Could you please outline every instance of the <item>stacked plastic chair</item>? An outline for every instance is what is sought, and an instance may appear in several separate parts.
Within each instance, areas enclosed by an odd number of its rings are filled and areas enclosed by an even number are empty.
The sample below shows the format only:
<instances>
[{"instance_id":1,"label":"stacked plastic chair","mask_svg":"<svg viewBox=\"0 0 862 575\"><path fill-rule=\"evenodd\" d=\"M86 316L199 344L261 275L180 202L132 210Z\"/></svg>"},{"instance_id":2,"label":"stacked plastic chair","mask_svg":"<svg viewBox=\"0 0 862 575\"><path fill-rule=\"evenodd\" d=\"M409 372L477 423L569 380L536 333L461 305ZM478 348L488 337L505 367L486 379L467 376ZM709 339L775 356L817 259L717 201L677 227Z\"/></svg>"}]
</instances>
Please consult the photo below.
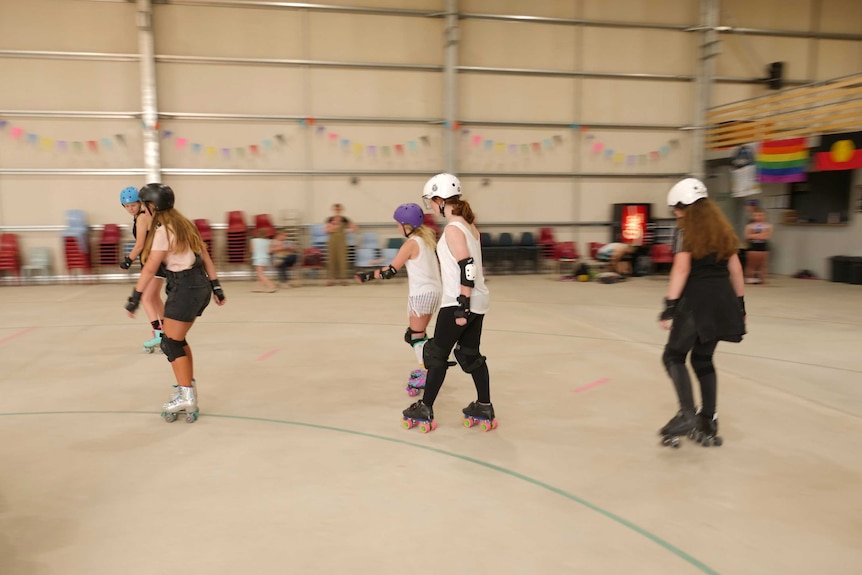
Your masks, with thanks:
<instances>
[{"instance_id":1,"label":"stacked plastic chair","mask_svg":"<svg viewBox=\"0 0 862 575\"><path fill-rule=\"evenodd\" d=\"M361 244L356 250L356 257L355 266L358 268L365 268L372 267L386 263L380 261L380 255L378 245L378 238L376 232L364 232L361 237Z\"/></svg>"},{"instance_id":2,"label":"stacked plastic chair","mask_svg":"<svg viewBox=\"0 0 862 575\"><path fill-rule=\"evenodd\" d=\"M118 265L120 256L120 240L121 236L119 227L115 224L106 224L103 229L99 240L98 265L105 267L113 267Z\"/></svg>"},{"instance_id":3,"label":"stacked plastic chair","mask_svg":"<svg viewBox=\"0 0 862 575\"><path fill-rule=\"evenodd\" d=\"M23 265L21 269L25 277L31 278L36 271L43 276L50 276L51 272L51 253L48 247L32 247L29 251L27 263Z\"/></svg>"},{"instance_id":4,"label":"stacked plastic chair","mask_svg":"<svg viewBox=\"0 0 862 575\"><path fill-rule=\"evenodd\" d=\"M243 211L230 211L228 215L227 240L227 264L246 264L248 248L248 230Z\"/></svg>"},{"instance_id":5,"label":"stacked plastic chair","mask_svg":"<svg viewBox=\"0 0 862 575\"><path fill-rule=\"evenodd\" d=\"M260 214L254 216L255 220L254 229L257 233L257 231L262 229L266 231L265 237L271 239L275 233L275 229L272 224L270 216L267 214ZM255 232L255 237L257 237L257 235Z\"/></svg>"},{"instance_id":6,"label":"stacked plastic chair","mask_svg":"<svg viewBox=\"0 0 862 575\"><path fill-rule=\"evenodd\" d=\"M68 210L66 213L66 222L67 226L62 234L64 245L64 250L67 269L71 272L77 269L90 273L91 267L89 241L89 232L84 212L80 210Z\"/></svg>"},{"instance_id":7,"label":"stacked plastic chair","mask_svg":"<svg viewBox=\"0 0 862 575\"><path fill-rule=\"evenodd\" d=\"M206 245L208 254L212 260L213 257L213 234L209 223L207 219L195 219L194 223L202 239Z\"/></svg>"},{"instance_id":8,"label":"stacked plastic chair","mask_svg":"<svg viewBox=\"0 0 862 575\"><path fill-rule=\"evenodd\" d=\"M20 282L21 266L21 261L19 248L16 234L8 233L4 233L0 235L0 272L13 272Z\"/></svg>"}]
</instances>

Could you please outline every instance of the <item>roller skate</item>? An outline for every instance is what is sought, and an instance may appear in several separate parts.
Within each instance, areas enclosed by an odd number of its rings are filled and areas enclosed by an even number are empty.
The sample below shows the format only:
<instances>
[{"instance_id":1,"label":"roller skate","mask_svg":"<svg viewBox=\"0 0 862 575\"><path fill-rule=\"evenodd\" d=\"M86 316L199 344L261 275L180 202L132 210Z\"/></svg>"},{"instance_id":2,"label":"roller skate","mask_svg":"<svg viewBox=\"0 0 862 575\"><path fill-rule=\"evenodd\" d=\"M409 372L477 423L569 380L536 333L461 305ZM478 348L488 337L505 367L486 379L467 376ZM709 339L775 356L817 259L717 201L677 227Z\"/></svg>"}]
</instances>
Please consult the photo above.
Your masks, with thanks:
<instances>
[{"instance_id":1,"label":"roller skate","mask_svg":"<svg viewBox=\"0 0 862 575\"><path fill-rule=\"evenodd\" d=\"M180 386L177 392L163 407L162 417L166 422L171 423L177 420L180 413L184 413L186 422L191 423L195 422L198 417L198 409L195 391L193 387L188 387Z\"/></svg>"},{"instance_id":2,"label":"roller skate","mask_svg":"<svg viewBox=\"0 0 862 575\"><path fill-rule=\"evenodd\" d=\"M148 353L152 354L157 349L161 351L160 345L163 332L162 330L153 330L153 337L151 340L144 342L143 346L143 350Z\"/></svg>"},{"instance_id":3,"label":"roller skate","mask_svg":"<svg viewBox=\"0 0 862 575\"><path fill-rule=\"evenodd\" d=\"M427 433L437 428L436 420L434 421L433 409L420 400L403 411L403 419L402 424L405 429L410 429L416 425L422 433Z\"/></svg>"},{"instance_id":4,"label":"roller skate","mask_svg":"<svg viewBox=\"0 0 862 575\"><path fill-rule=\"evenodd\" d=\"M680 438L688 436L694 432L697 420L695 415L690 412L679 412L659 431L662 438L662 445L677 448L680 446Z\"/></svg>"},{"instance_id":5,"label":"roller skate","mask_svg":"<svg viewBox=\"0 0 862 575\"><path fill-rule=\"evenodd\" d=\"M422 369L418 369L411 372L409 378L406 389L408 394L412 397L417 396L425 386L427 374L427 370Z\"/></svg>"},{"instance_id":6,"label":"roller skate","mask_svg":"<svg viewBox=\"0 0 862 575\"><path fill-rule=\"evenodd\" d=\"M718 435L718 426L717 413L711 417L702 415L699 412L696 417L696 426L689 436L691 439L705 447L712 445L717 447L722 445L723 441L722 437Z\"/></svg>"},{"instance_id":7,"label":"roller skate","mask_svg":"<svg viewBox=\"0 0 862 575\"><path fill-rule=\"evenodd\" d=\"M173 393L169 400L172 401L179 397L181 385L180 387L178 384L173 384ZM198 395L196 385L196 380L193 378L191 381L191 387L195 391L196 401L199 397L199 393Z\"/></svg>"},{"instance_id":8,"label":"roller skate","mask_svg":"<svg viewBox=\"0 0 862 575\"><path fill-rule=\"evenodd\" d=\"M495 417L494 409L492 404L482 404L478 402L471 402L468 406L461 410L464 415L464 426L469 428L475 425L480 425L481 429L486 432L496 428L498 423Z\"/></svg>"}]
</instances>

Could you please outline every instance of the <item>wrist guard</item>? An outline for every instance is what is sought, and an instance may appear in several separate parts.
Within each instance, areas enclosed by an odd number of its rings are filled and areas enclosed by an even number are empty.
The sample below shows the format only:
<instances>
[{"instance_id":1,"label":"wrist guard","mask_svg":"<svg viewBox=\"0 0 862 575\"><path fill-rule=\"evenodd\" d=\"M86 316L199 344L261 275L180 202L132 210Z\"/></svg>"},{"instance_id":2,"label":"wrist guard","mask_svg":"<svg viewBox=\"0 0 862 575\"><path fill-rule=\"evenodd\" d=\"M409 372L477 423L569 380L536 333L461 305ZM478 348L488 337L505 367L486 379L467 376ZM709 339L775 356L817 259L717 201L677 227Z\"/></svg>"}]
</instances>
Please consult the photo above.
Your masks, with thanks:
<instances>
[{"instance_id":1,"label":"wrist guard","mask_svg":"<svg viewBox=\"0 0 862 575\"><path fill-rule=\"evenodd\" d=\"M455 318L467 318L471 315L470 306L470 297L464 295L460 295L457 297L458 307L453 314Z\"/></svg>"},{"instance_id":2,"label":"wrist guard","mask_svg":"<svg viewBox=\"0 0 862 575\"><path fill-rule=\"evenodd\" d=\"M224 302L226 298L223 290L218 279L215 279L210 281L212 288L213 294L216 299L217 303Z\"/></svg>"},{"instance_id":3,"label":"wrist guard","mask_svg":"<svg viewBox=\"0 0 862 575\"><path fill-rule=\"evenodd\" d=\"M661 320L672 320L674 316L676 307L680 299L672 299L664 298L665 308L658 318Z\"/></svg>"},{"instance_id":4,"label":"wrist guard","mask_svg":"<svg viewBox=\"0 0 862 575\"><path fill-rule=\"evenodd\" d=\"M119 267L124 270L128 270L131 266L133 262L133 260L127 256L126 256L120 264Z\"/></svg>"},{"instance_id":5,"label":"wrist guard","mask_svg":"<svg viewBox=\"0 0 862 575\"><path fill-rule=\"evenodd\" d=\"M380 273L381 278L385 280L391 279L393 277L397 274L397 270L390 265L386 268L381 270Z\"/></svg>"},{"instance_id":6,"label":"wrist guard","mask_svg":"<svg viewBox=\"0 0 862 575\"><path fill-rule=\"evenodd\" d=\"M130 313L134 313L140 305L140 301L143 293L138 291L134 289L132 295L128 299L125 309Z\"/></svg>"},{"instance_id":7,"label":"wrist guard","mask_svg":"<svg viewBox=\"0 0 862 575\"><path fill-rule=\"evenodd\" d=\"M356 276L362 284L363 283L374 280L375 278L375 273L372 269L372 271L357 273Z\"/></svg>"}]
</instances>

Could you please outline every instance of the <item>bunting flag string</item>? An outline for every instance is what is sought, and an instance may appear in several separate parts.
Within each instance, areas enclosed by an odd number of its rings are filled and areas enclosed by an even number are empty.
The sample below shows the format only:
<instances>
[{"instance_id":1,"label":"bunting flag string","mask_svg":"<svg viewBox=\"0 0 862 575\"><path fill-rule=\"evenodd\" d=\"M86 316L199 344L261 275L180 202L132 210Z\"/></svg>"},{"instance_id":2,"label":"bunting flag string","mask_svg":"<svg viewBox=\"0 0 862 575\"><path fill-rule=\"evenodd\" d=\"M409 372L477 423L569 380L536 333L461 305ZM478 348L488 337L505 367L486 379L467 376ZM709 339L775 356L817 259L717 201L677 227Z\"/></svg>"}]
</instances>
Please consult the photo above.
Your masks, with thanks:
<instances>
[{"instance_id":1,"label":"bunting flag string","mask_svg":"<svg viewBox=\"0 0 862 575\"><path fill-rule=\"evenodd\" d=\"M674 138L667 141L656 149L647 151L636 151L638 152L616 150L597 138L592 132L587 132L584 138L585 145L589 146L591 153L604 159L612 162L617 165L624 165L633 166L637 164L643 164L649 161L657 161L669 155L674 150L680 147L679 139Z\"/></svg>"},{"instance_id":2,"label":"bunting flag string","mask_svg":"<svg viewBox=\"0 0 862 575\"><path fill-rule=\"evenodd\" d=\"M465 128L460 130L461 135L470 146L471 148L494 152L500 154L507 152L511 155L522 154L528 154L531 150L535 153L539 153L544 150L551 150L562 146L564 141L562 134L556 134L551 137L536 141L516 143L501 141L474 132L469 129ZM578 128L577 124L571 127ZM454 124L460 126L457 122Z\"/></svg>"},{"instance_id":3,"label":"bunting flag string","mask_svg":"<svg viewBox=\"0 0 862 575\"><path fill-rule=\"evenodd\" d=\"M403 155L407 151L413 153L417 152L421 149L431 147L431 138L427 135L423 135L404 141L393 143L379 143L369 144L344 135L329 129L323 125L317 125L315 129L316 134L324 138L332 144L340 147L344 152L348 152L358 157L364 156L371 157L376 157L380 156L386 158Z\"/></svg>"},{"instance_id":4,"label":"bunting flag string","mask_svg":"<svg viewBox=\"0 0 862 575\"><path fill-rule=\"evenodd\" d=\"M110 137L104 137L75 141L69 141L41 135L27 130L3 118L0 118L0 132L7 132L9 138L36 147L43 151L51 151L66 152L70 150L77 152L83 151L85 147L92 152L98 152L126 146L127 140L125 134L115 134Z\"/></svg>"},{"instance_id":5,"label":"bunting flag string","mask_svg":"<svg viewBox=\"0 0 862 575\"><path fill-rule=\"evenodd\" d=\"M171 130L161 130L160 134L161 140L169 140L173 142L174 149L179 150L190 149L193 154L203 154L209 158L221 157L223 159L229 159L233 157L240 158L259 155L263 152L267 152L286 145L287 140L284 134L279 133L255 143L242 146L230 146L218 145L193 141L187 137L179 135Z\"/></svg>"}]
</instances>

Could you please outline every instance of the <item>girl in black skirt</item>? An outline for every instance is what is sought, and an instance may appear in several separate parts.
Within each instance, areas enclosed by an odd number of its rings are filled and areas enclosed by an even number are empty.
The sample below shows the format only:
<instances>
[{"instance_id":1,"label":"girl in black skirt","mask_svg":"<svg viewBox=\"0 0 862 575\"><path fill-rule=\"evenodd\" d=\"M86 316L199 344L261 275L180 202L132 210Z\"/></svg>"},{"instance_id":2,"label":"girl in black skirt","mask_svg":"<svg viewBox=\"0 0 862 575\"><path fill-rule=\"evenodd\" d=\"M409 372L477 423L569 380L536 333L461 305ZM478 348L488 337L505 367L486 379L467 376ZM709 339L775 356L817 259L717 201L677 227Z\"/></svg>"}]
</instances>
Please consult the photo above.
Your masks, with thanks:
<instances>
[{"instance_id":1,"label":"girl in black skirt","mask_svg":"<svg viewBox=\"0 0 862 575\"><path fill-rule=\"evenodd\" d=\"M678 219L678 231L675 239L674 256L664 311L660 315L661 327L671 330L663 356L663 362L674 384L679 400L680 411L660 431L666 445L679 446L679 436L688 435L705 446L712 444L720 445L716 412L717 381L712 359L718 341L740 342L745 332L744 283L743 271L737 254L737 239L729 223L715 203L708 199L706 185L694 178L686 178L673 186L668 195L668 202ZM695 414L691 381L685 363L689 351L693 369L700 384L702 408Z\"/></svg>"}]
</instances>

